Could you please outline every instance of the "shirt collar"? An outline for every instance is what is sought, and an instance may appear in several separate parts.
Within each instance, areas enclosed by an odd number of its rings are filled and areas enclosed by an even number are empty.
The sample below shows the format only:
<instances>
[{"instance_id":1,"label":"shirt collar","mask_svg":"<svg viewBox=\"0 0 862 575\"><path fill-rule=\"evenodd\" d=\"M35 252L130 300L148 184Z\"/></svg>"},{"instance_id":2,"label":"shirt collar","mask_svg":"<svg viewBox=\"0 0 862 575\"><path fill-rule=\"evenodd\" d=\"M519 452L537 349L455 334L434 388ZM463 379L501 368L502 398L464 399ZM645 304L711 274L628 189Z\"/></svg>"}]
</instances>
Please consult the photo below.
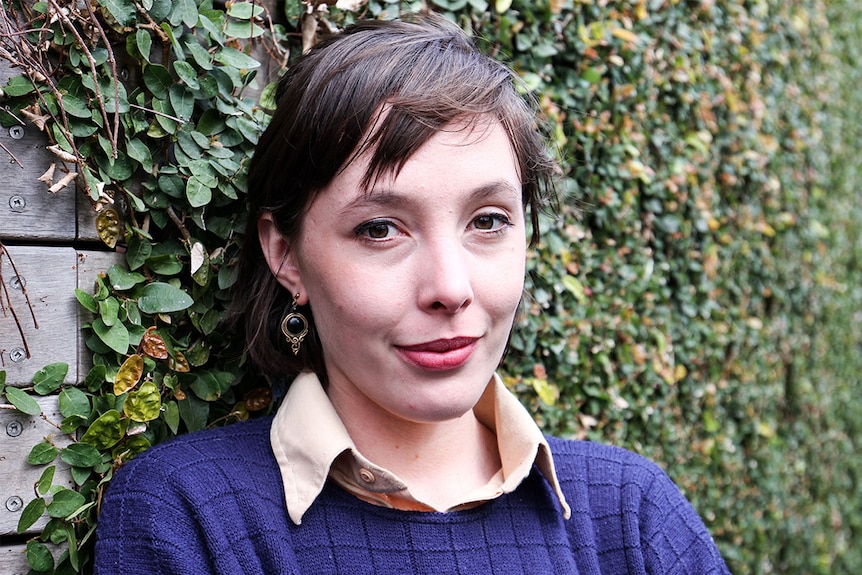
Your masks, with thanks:
<instances>
[{"instance_id":1,"label":"shirt collar","mask_svg":"<svg viewBox=\"0 0 862 575\"><path fill-rule=\"evenodd\" d=\"M382 492L403 490L408 487L393 474L369 461L360 454L314 373L303 372L293 381L274 419L270 433L270 441L281 473L288 513L294 524L300 524L302 517L322 491L334 461L341 454L354 458L359 467L370 470L376 477L374 489ZM552 487L561 505L564 516L567 520L571 512L559 485L550 449L541 431L525 408L507 389L496 373L474 409L477 419L497 435L503 474L502 492L511 492L527 477L534 463Z\"/></svg>"}]
</instances>

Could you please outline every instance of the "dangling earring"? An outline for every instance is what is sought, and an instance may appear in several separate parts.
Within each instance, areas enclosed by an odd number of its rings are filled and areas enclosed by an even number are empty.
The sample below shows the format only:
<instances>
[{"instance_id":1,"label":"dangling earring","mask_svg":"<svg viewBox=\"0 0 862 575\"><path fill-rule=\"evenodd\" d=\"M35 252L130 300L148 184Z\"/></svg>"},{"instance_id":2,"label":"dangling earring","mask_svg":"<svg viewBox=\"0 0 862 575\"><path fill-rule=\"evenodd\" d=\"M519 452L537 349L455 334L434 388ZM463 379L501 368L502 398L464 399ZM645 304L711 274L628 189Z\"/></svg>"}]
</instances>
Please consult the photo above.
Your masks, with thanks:
<instances>
[{"instance_id":1,"label":"dangling earring","mask_svg":"<svg viewBox=\"0 0 862 575\"><path fill-rule=\"evenodd\" d=\"M298 355L303 340L308 332L309 324L307 318L297 310L297 301L300 294L296 294L293 299L293 304L289 313L286 315L281 323L281 330L287 340L291 344L291 348L294 355Z\"/></svg>"}]
</instances>

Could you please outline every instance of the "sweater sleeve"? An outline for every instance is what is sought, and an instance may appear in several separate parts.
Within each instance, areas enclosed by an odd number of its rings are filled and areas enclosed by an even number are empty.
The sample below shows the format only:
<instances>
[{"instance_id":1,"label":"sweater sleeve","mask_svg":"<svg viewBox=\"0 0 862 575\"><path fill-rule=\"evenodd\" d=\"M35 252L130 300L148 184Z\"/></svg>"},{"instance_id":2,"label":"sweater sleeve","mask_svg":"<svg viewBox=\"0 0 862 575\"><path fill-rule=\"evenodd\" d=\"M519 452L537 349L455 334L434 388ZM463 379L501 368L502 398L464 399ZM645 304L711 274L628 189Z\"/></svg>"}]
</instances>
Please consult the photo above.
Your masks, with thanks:
<instances>
[{"instance_id":1,"label":"sweater sleeve","mask_svg":"<svg viewBox=\"0 0 862 575\"><path fill-rule=\"evenodd\" d=\"M573 512L567 528L581 573L632 575L730 575L728 570L701 518L666 473L654 463L636 454L619 448L588 442L575 442L552 439L551 443L560 481Z\"/></svg>"},{"instance_id":2,"label":"sweater sleeve","mask_svg":"<svg viewBox=\"0 0 862 575\"><path fill-rule=\"evenodd\" d=\"M98 524L95 554L95 575L202 575L214 572L199 524L194 520L195 514L188 501L171 485L169 466L147 453L133 460L120 469L112 480L102 503Z\"/></svg>"},{"instance_id":3,"label":"sweater sleeve","mask_svg":"<svg viewBox=\"0 0 862 575\"><path fill-rule=\"evenodd\" d=\"M650 464L653 468L654 479L643 489L629 489L633 497L640 497L638 512L630 517L632 524L636 519L643 560L647 573L683 575L730 575L728 570L710 534L694 508L668 476L654 464Z\"/></svg>"}]
</instances>

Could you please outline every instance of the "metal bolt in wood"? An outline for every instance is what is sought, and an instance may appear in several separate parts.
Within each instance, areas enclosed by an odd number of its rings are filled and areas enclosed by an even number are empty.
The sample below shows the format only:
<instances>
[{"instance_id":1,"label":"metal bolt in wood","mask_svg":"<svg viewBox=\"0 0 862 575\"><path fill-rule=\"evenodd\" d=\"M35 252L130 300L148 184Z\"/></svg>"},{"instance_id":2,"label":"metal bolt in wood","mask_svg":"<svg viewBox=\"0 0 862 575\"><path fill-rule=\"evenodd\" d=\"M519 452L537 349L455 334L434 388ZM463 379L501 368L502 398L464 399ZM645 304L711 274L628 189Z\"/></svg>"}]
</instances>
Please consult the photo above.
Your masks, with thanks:
<instances>
[{"instance_id":1,"label":"metal bolt in wood","mask_svg":"<svg viewBox=\"0 0 862 575\"><path fill-rule=\"evenodd\" d=\"M26 359L26 351L22 348L15 348L10 351L10 358L12 362L18 363Z\"/></svg>"},{"instance_id":2,"label":"metal bolt in wood","mask_svg":"<svg viewBox=\"0 0 862 575\"><path fill-rule=\"evenodd\" d=\"M9 205L10 209L14 212L22 212L26 206L26 201L24 197L20 195L13 195L9 200Z\"/></svg>"},{"instance_id":3,"label":"metal bolt in wood","mask_svg":"<svg viewBox=\"0 0 862 575\"><path fill-rule=\"evenodd\" d=\"M21 498L17 496L12 496L7 499L5 504L8 511L13 512L13 513L19 511L23 508L23 502Z\"/></svg>"},{"instance_id":4,"label":"metal bolt in wood","mask_svg":"<svg viewBox=\"0 0 862 575\"><path fill-rule=\"evenodd\" d=\"M18 437L23 431L24 425L19 421L12 421L7 424L6 429L7 434L11 437Z\"/></svg>"}]
</instances>

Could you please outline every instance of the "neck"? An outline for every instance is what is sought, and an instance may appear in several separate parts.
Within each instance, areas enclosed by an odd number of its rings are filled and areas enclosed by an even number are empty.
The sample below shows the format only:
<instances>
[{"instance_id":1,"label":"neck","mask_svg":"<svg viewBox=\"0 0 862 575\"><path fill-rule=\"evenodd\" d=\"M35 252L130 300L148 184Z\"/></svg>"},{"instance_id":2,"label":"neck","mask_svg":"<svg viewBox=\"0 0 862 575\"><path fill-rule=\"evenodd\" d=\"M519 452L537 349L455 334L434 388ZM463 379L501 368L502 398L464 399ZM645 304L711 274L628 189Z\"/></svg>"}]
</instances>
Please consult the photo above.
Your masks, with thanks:
<instances>
[{"instance_id":1,"label":"neck","mask_svg":"<svg viewBox=\"0 0 862 575\"><path fill-rule=\"evenodd\" d=\"M355 414L342 412L337 401L332 401L358 450L371 461L391 471L406 483L414 497L437 509L444 510L452 507L453 502L488 483L501 468L496 436L478 420L472 410L458 418L439 422L415 422L397 418L359 417Z\"/></svg>"}]
</instances>

